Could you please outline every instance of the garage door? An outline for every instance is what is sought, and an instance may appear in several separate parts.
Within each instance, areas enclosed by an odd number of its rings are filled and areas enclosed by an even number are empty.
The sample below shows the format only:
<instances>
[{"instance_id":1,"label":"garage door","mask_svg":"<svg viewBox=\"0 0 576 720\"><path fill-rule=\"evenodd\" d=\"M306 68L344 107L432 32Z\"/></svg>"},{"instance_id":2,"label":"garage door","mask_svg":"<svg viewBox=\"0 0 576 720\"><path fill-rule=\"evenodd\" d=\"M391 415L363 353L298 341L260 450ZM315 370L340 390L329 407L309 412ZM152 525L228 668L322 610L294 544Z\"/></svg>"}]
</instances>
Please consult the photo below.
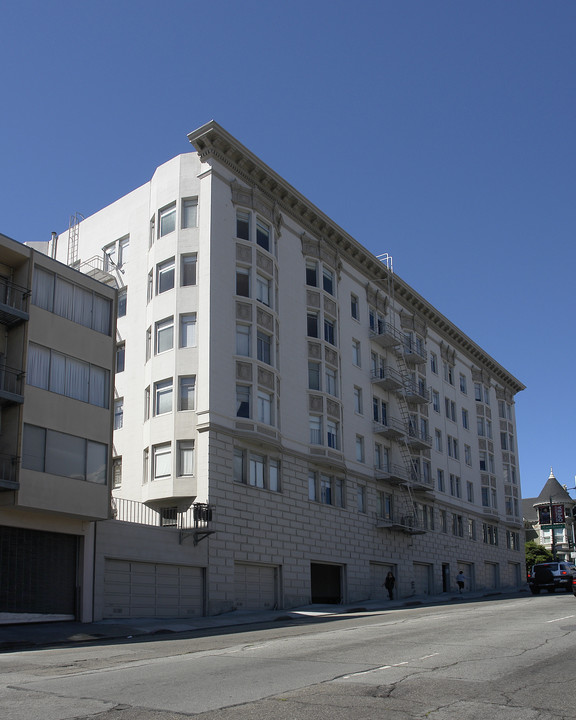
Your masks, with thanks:
<instances>
[{"instance_id":1,"label":"garage door","mask_svg":"<svg viewBox=\"0 0 576 720\"><path fill-rule=\"evenodd\" d=\"M430 585L431 577L431 566L427 564L413 563L414 573L415 595L427 595L431 593Z\"/></svg>"},{"instance_id":2,"label":"garage door","mask_svg":"<svg viewBox=\"0 0 576 720\"><path fill-rule=\"evenodd\" d=\"M235 564L235 604L238 609L272 609L277 606L277 571L275 567L244 564Z\"/></svg>"},{"instance_id":3,"label":"garage door","mask_svg":"<svg viewBox=\"0 0 576 720\"><path fill-rule=\"evenodd\" d=\"M106 559L105 564L104 593L104 618L133 617L180 617L201 616L204 612L204 572L202 568L164 564L158 564Z\"/></svg>"},{"instance_id":4,"label":"garage door","mask_svg":"<svg viewBox=\"0 0 576 720\"><path fill-rule=\"evenodd\" d=\"M74 618L76 607L76 581L79 537L72 535L4 526L0 527L0 612L55 615L65 616L70 619Z\"/></svg>"}]
</instances>

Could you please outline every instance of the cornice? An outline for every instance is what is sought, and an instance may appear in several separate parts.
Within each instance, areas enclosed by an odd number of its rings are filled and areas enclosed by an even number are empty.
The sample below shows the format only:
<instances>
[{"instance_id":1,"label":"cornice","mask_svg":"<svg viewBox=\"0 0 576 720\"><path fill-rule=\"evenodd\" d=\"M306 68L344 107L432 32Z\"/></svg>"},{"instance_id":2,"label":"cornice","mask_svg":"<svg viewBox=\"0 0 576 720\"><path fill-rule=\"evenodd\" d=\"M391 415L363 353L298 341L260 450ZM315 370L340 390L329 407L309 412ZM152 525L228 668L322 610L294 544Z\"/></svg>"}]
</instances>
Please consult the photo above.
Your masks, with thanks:
<instances>
[{"instance_id":1,"label":"cornice","mask_svg":"<svg viewBox=\"0 0 576 720\"><path fill-rule=\"evenodd\" d=\"M368 276L370 280L386 290L390 280L390 272L383 263L274 171L218 124L212 120L189 134L188 138L203 163L214 158L251 186L255 187L281 210L290 216L305 229L322 240L332 245L341 256ZM458 349L490 372L496 380L515 393L525 389L524 385L451 322L397 275L393 273L392 278L395 295L409 311L419 314L429 327L448 340Z\"/></svg>"}]
</instances>

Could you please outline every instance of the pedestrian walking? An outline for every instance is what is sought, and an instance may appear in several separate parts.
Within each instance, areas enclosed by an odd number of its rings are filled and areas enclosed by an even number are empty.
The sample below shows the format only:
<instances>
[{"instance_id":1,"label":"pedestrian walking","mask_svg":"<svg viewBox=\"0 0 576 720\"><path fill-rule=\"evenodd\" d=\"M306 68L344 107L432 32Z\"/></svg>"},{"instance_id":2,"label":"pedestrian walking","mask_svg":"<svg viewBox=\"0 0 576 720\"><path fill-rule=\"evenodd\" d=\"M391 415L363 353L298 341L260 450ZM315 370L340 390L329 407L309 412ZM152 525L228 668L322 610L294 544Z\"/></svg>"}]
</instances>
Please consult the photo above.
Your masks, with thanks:
<instances>
[{"instance_id":1,"label":"pedestrian walking","mask_svg":"<svg viewBox=\"0 0 576 720\"><path fill-rule=\"evenodd\" d=\"M466 577L464 575L463 571L461 570L458 574L456 578L456 582L459 589L459 593L462 593L464 589Z\"/></svg>"},{"instance_id":2,"label":"pedestrian walking","mask_svg":"<svg viewBox=\"0 0 576 720\"><path fill-rule=\"evenodd\" d=\"M387 591L391 601L393 598L393 592L395 585L395 578L391 570L387 574L387 575L383 584Z\"/></svg>"}]
</instances>

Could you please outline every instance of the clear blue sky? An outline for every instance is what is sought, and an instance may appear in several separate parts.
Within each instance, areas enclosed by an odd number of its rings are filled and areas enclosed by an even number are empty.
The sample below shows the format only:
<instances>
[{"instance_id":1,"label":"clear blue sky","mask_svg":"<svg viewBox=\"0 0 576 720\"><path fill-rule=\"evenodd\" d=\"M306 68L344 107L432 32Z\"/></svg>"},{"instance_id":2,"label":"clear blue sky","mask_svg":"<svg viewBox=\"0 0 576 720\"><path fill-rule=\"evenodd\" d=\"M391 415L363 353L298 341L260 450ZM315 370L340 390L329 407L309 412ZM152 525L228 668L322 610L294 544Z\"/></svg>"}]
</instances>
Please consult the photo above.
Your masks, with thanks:
<instances>
[{"instance_id":1,"label":"clear blue sky","mask_svg":"<svg viewBox=\"0 0 576 720\"><path fill-rule=\"evenodd\" d=\"M186 133L214 118L375 254L391 252L395 271L528 387L516 397L523 496L538 495L552 467L560 483L575 486L575 343L573 277L576 254L576 3L572 0L355 0L259 0L157 0L3 0L0 54L0 231L20 241L47 240L52 230L65 231L71 213L89 215L148 180L157 165L190 149Z\"/></svg>"}]
</instances>

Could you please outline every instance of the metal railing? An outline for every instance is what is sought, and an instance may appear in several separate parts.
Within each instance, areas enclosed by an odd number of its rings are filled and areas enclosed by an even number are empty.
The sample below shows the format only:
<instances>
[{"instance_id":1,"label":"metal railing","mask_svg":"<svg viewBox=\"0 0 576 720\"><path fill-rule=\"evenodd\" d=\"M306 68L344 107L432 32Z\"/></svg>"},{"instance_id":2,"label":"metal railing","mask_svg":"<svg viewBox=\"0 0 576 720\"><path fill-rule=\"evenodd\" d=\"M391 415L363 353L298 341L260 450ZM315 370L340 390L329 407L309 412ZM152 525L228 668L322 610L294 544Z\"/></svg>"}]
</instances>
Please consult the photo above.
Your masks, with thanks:
<instances>
[{"instance_id":1,"label":"metal railing","mask_svg":"<svg viewBox=\"0 0 576 720\"><path fill-rule=\"evenodd\" d=\"M14 488L17 486L18 470L18 458L15 456L0 454L0 488L4 483L4 488Z\"/></svg>"},{"instance_id":2,"label":"metal railing","mask_svg":"<svg viewBox=\"0 0 576 720\"><path fill-rule=\"evenodd\" d=\"M120 521L159 527L170 527L182 530L201 529L207 529L210 525L213 515L213 507L205 503L195 503L185 511L178 511L177 507L172 507L155 509L137 501L120 498L112 498L112 508L113 518Z\"/></svg>"},{"instance_id":3,"label":"metal railing","mask_svg":"<svg viewBox=\"0 0 576 720\"><path fill-rule=\"evenodd\" d=\"M16 395L22 395L22 390L24 374L22 370L6 367L0 367L0 391L2 391Z\"/></svg>"},{"instance_id":4,"label":"metal railing","mask_svg":"<svg viewBox=\"0 0 576 720\"><path fill-rule=\"evenodd\" d=\"M31 293L29 289L18 285L6 278L0 277L0 304L6 305L14 309L27 313L29 309L29 300Z\"/></svg>"}]
</instances>

